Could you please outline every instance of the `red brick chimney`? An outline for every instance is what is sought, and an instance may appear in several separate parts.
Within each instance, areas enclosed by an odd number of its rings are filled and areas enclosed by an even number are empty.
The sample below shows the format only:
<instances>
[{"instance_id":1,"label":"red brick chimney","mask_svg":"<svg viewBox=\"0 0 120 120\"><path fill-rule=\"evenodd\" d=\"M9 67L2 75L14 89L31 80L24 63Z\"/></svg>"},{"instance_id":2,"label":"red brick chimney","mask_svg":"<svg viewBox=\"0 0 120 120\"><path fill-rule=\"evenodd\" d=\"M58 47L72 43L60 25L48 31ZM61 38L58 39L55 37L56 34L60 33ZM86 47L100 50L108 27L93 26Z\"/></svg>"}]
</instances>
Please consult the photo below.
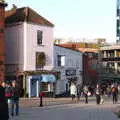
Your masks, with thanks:
<instances>
[{"instance_id":1,"label":"red brick chimney","mask_svg":"<svg viewBox=\"0 0 120 120\"><path fill-rule=\"evenodd\" d=\"M8 5L3 1L5 0L0 0L0 81L4 81L5 73L5 46L4 33L4 26L5 24L4 17L5 13L4 15L5 10L3 9Z\"/></svg>"}]
</instances>

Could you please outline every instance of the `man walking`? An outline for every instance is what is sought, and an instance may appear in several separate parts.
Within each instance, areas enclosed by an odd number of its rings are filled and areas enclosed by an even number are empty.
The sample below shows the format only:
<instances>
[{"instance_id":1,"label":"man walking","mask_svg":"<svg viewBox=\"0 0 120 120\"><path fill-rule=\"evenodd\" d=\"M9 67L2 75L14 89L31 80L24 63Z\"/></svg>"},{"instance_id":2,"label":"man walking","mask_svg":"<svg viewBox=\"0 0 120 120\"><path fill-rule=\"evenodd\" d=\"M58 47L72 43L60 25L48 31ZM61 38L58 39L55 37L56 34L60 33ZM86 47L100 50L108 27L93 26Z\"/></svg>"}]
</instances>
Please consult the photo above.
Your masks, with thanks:
<instances>
[{"instance_id":1,"label":"man walking","mask_svg":"<svg viewBox=\"0 0 120 120\"><path fill-rule=\"evenodd\" d=\"M80 85L77 85L77 99L79 102L81 95L82 89L82 85L78 84Z\"/></svg>"},{"instance_id":2,"label":"man walking","mask_svg":"<svg viewBox=\"0 0 120 120\"><path fill-rule=\"evenodd\" d=\"M100 98L101 92L99 84L98 86L97 84L95 92L96 96L96 103L99 104L100 104L101 96Z\"/></svg>"},{"instance_id":3,"label":"man walking","mask_svg":"<svg viewBox=\"0 0 120 120\"><path fill-rule=\"evenodd\" d=\"M116 104L118 100L118 90L117 86L113 85L112 88L112 92L113 100L113 104Z\"/></svg>"},{"instance_id":4,"label":"man walking","mask_svg":"<svg viewBox=\"0 0 120 120\"><path fill-rule=\"evenodd\" d=\"M18 116L19 112L19 94L20 96L19 90L17 86L16 81L13 81L12 84L12 92L13 94L11 98L11 116L15 116L14 115ZM14 113L15 111L15 115Z\"/></svg>"}]
</instances>

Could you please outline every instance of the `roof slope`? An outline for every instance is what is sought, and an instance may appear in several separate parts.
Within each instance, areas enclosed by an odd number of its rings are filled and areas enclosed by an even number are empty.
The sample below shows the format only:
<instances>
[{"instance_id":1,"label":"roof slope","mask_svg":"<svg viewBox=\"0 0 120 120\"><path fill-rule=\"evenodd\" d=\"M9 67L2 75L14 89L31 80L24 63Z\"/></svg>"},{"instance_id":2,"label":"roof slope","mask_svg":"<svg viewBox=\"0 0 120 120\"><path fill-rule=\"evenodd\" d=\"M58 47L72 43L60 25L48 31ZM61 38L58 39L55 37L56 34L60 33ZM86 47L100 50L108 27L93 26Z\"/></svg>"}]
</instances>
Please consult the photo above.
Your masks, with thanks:
<instances>
[{"instance_id":1,"label":"roof slope","mask_svg":"<svg viewBox=\"0 0 120 120\"><path fill-rule=\"evenodd\" d=\"M68 43L66 44L57 44L57 45L65 48L69 48L70 49L79 51L84 53L85 52L93 52L97 53L98 51L98 49L92 48L87 48L83 45L86 43L77 43L73 44L75 43L69 43L71 44Z\"/></svg>"},{"instance_id":2,"label":"roof slope","mask_svg":"<svg viewBox=\"0 0 120 120\"><path fill-rule=\"evenodd\" d=\"M25 21L38 24L46 26L54 27L54 25L46 19L45 18L41 16L33 10L31 8L27 7L22 7L24 8L13 9L5 12L5 23L8 24L19 22L24 22Z\"/></svg>"}]
</instances>

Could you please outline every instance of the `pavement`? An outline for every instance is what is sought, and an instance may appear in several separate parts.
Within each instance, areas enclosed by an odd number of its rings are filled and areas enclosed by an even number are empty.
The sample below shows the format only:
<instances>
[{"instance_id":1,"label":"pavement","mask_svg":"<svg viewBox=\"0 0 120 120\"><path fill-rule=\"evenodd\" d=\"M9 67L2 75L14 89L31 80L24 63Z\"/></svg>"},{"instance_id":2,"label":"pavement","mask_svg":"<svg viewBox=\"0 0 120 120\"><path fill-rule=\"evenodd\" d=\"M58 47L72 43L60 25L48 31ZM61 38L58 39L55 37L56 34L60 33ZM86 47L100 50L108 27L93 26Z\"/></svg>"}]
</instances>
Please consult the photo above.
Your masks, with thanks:
<instances>
[{"instance_id":1,"label":"pavement","mask_svg":"<svg viewBox=\"0 0 120 120\"><path fill-rule=\"evenodd\" d=\"M76 98L75 101L72 101L71 98L67 97L69 98L45 98L44 96L43 101L43 106L50 106L55 105L68 104L77 103L78 102ZM38 98L21 98L20 101L20 106L23 107L35 107L36 105L36 107L40 105L40 99ZM94 97L89 97L89 99L87 100L91 101L97 99ZM85 102L85 98L83 97L81 97L80 100L81 102Z\"/></svg>"},{"instance_id":2,"label":"pavement","mask_svg":"<svg viewBox=\"0 0 120 120\"><path fill-rule=\"evenodd\" d=\"M114 111L119 104L112 104L112 101L110 100L106 100L104 104L98 105L96 105L96 103L94 99L92 97L92 101L91 99L88 104L85 104L84 101L71 103L59 104L49 105L43 106L45 107L31 106L25 106L20 108L20 112L19 116L11 117L10 116L10 120L119 120L115 114L114 115ZM56 99L47 99L49 102L50 103L50 101L54 101ZM61 101L65 101L66 99L67 98L62 98ZM24 101L25 103L25 100L22 101L21 99L21 104ZM58 102L60 102L60 99L58 99ZM27 99L26 102L28 101Z\"/></svg>"}]
</instances>

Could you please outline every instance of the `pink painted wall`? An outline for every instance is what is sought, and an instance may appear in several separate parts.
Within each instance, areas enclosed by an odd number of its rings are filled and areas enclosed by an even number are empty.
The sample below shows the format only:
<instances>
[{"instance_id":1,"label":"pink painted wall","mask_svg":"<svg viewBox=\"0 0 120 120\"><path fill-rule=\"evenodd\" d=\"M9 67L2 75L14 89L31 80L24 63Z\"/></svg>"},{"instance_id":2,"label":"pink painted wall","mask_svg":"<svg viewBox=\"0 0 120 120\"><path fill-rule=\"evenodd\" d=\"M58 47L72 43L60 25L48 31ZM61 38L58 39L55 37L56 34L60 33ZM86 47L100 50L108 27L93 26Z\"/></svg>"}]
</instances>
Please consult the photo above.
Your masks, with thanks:
<instances>
[{"instance_id":1,"label":"pink painted wall","mask_svg":"<svg viewBox=\"0 0 120 120\"><path fill-rule=\"evenodd\" d=\"M19 66L20 70L23 71L36 70L36 52L45 52L46 56L46 66L43 68L46 70L51 70L53 67L53 28L51 27L42 26L34 24L22 23L17 24L9 25L6 26L5 31L6 50L6 61L5 59L7 66L7 71L11 71L15 69ZM37 30L42 30L43 32L43 43L40 47L40 45L37 45Z\"/></svg>"}]
</instances>

